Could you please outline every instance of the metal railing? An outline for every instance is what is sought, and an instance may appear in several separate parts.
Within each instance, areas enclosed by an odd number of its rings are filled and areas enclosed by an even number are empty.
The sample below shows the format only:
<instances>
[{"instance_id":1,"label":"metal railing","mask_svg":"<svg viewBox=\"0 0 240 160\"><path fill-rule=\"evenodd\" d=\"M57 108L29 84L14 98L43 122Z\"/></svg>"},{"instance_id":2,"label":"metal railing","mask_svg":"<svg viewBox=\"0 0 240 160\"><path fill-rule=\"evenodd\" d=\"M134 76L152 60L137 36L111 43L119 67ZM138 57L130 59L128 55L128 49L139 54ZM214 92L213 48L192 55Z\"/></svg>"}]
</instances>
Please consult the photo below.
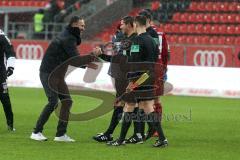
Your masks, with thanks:
<instances>
[{"instance_id":1,"label":"metal railing","mask_svg":"<svg viewBox=\"0 0 240 160\"><path fill-rule=\"evenodd\" d=\"M65 23L43 23L44 27L43 31L39 32L35 32L34 29L34 23L32 22L9 22L8 29L8 34L9 38L14 39L34 39L49 40L56 36L57 35L64 29L67 24Z\"/></svg>"}]
</instances>

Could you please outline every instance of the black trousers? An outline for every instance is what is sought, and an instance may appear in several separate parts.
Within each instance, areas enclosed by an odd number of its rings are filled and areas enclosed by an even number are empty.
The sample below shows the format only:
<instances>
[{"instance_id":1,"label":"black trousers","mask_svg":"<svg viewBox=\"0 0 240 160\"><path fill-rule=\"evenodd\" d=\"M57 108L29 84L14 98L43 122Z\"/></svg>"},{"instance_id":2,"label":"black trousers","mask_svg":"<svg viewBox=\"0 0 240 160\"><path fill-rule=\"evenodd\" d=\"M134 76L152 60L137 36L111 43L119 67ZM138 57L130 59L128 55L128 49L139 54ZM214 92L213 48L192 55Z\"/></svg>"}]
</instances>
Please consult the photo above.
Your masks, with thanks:
<instances>
[{"instance_id":1,"label":"black trousers","mask_svg":"<svg viewBox=\"0 0 240 160\"><path fill-rule=\"evenodd\" d=\"M34 130L34 133L42 132L45 124L48 120L52 112L58 107L60 107L60 112L58 116L59 118L56 135L57 137L62 136L67 132L67 128L69 115L70 113L70 109L72 105L72 101L69 92L68 88L65 81L64 82L64 78L51 78L49 79L50 74L48 73L40 72L40 79L44 89L46 95L48 99L48 103L47 104L44 108L37 121L36 126ZM59 98L60 100L61 103L59 103Z\"/></svg>"},{"instance_id":2,"label":"black trousers","mask_svg":"<svg viewBox=\"0 0 240 160\"><path fill-rule=\"evenodd\" d=\"M7 123L8 126L13 127L13 115L11 103L8 91L8 89L7 85L6 80L0 80L0 100L3 106L4 111Z\"/></svg>"}]
</instances>

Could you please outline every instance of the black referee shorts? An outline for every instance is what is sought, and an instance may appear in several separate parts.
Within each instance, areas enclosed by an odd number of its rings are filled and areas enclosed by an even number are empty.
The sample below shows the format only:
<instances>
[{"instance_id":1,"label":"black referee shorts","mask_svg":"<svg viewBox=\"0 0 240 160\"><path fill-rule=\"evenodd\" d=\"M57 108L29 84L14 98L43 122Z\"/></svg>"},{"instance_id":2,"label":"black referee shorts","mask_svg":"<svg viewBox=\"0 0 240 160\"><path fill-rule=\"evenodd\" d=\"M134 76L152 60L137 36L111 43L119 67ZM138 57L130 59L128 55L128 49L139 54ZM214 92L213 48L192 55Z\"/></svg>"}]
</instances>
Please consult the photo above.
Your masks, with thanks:
<instances>
[{"instance_id":1,"label":"black referee shorts","mask_svg":"<svg viewBox=\"0 0 240 160\"><path fill-rule=\"evenodd\" d=\"M141 101L143 101L152 100L156 98L155 91L154 79L155 78L151 77L148 79L142 84L138 87L133 90L132 92L128 93L127 93L123 96L123 100L126 102L131 103L137 103ZM130 79L130 82L134 82L140 77L135 77Z\"/></svg>"},{"instance_id":2,"label":"black referee shorts","mask_svg":"<svg viewBox=\"0 0 240 160\"><path fill-rule=\"evenodd\" d=\"M116 94L116 98L118 98L122 96L126 91L126 89L128 85L128 81L125 79L117 79L119 78L115 79L115 84Z\"/></svg>"}]
</instances>

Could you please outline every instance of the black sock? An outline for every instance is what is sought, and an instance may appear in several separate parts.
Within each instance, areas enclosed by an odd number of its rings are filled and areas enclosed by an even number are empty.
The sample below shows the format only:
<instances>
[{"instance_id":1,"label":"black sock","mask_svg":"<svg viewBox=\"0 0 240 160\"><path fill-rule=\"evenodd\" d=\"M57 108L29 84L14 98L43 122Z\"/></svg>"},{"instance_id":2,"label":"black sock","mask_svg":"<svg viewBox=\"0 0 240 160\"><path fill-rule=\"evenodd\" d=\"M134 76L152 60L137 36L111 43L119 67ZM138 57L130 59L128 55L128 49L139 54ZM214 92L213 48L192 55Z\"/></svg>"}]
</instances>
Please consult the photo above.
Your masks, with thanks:
<instances>
[{"instance_id":1,"label":"black sock","mask_svg":"<svg viewBox=\"0 0 240 160\"><path fill-rule=\"evenodd\" d=\"M119 139L122 143L124 141L129 128L131 124L132 118L132 113L134 112L124 112L123 118L121 119L123 119L121 131Z\"/></svg>"},{"instance_id":2,"label":"black sock","mask_svg":"<svg viewBox=\"0 0 240 160\"><path fill-rule=\"evenodd\" d=\"M9 95L8 93L1 93L0 95L0 99L2 103L4 111L6 117L7 123L8 126L13 127L13 115L12 108Z\"/></svg>"},{"instance_id":3,"label":"black sock","mask_svg":"<svg viewBox=\"0 0 240 160\"><path fill-rule=\"evenodd\" d=\"M123 111L123 107L117 106L119 107L113 107L115 108L113 112L111 121L109 126L107 130L104 134L109 135L113 134L114 131L116 127L121 119Z\"/></svg>"},{"instance_id":4,"label":"black sock","mask_svg":"<svg viewBox=\"0 0 240 160\"><path fill-rule=\"evenodd\" d=\"M163 132L162 126L161 126L159 114L154 112L152 112L148 114L148 123L150 124L152 128L156 130L159 136L159 140L162 141L166 139Z\"/></svg>"},{"instance_id":5,"label":"black sock","mask_svg":"<svg viewBox=\"0 0 240 160\"><path fill-rule=\"evenodd\" d=\"M137 113L137 117L135 122L134 123L134 134L138 136L139 137L141 136L143 138L144 136L145 122L144 120L145 114L143 109L139 109ZM140 135L138 135L139 133Z\"/></svg>"},{"instance_id":6,"label":"black sock","mask_svg":"<svg viewBox=\"0 0 240 160\"><path fill-rule=\"evenodd\" d=\"M131 118L134 118L132 119L134 126L134 134L132 135L136 135L136 132L137 134L139 130L138 127L138 122L139 124L138 119L139 119L138 114L139 108L138 107L133 109L135 110L133 112L135 116Z\"/></svg>"},{"instance_id":7,"label":"black sock","mask_svg":"<svg viewBox=\"0 0 240 160\"><path fill-rule=\"evenodd\" d=\"M143 138L144 136L145 138L145 124L146 120L145 119L146 115L143 109L141 112L141 116L140 120L141 118L140 125L140 132Z\"/></svg>"}]
</instances>

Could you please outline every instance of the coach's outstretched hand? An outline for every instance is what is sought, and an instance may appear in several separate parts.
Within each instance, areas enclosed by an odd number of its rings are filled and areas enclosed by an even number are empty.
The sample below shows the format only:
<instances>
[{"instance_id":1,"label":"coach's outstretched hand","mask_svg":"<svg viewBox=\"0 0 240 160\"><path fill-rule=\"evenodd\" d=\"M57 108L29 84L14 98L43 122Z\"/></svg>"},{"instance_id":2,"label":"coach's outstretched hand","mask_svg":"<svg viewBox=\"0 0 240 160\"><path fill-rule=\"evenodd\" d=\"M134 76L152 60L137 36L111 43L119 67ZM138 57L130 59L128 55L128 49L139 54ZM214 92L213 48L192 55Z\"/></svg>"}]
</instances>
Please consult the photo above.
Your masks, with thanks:
<instances>
[{"instance_id":1,"label":"coach's outstretched hand","mask_svg":"<svg viewBox=\"0 0 240 160\"><path fill-rule=\"evenodd\" d=\"M14 68L12 67L8 67L7 70L7 77L11 76L13 73Z\"/></svg>"}]
</instances>

